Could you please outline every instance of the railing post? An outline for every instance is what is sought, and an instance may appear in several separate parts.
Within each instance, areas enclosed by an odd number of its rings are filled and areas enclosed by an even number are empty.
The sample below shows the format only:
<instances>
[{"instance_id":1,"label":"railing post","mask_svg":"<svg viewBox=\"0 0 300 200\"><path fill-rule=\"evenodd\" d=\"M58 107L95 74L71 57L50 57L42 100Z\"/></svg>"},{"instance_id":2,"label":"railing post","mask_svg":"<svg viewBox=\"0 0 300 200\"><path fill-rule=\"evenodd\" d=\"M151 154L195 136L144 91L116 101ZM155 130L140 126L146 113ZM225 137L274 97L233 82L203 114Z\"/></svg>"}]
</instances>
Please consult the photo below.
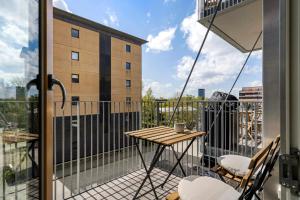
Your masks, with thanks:
<instances>
[{"instance_id":1,"label":"railing post","mask_svg":"<svg viewBox=\"0 0 300 200\"><path fill-rule=\"evenodd\" d=\"M140 103L137 102L138 106L137 111L139 114L138 125L138 129L141 129L142 127L142 120L141 122L142 118L142 102ZM140 144L138 144L142 154L143 154L143 145L141 140L138 140L138 143ZM140 158L141 157L137 157L139 158L139 166L142 167L142 162Z\"/></svg>"}]
</instances>

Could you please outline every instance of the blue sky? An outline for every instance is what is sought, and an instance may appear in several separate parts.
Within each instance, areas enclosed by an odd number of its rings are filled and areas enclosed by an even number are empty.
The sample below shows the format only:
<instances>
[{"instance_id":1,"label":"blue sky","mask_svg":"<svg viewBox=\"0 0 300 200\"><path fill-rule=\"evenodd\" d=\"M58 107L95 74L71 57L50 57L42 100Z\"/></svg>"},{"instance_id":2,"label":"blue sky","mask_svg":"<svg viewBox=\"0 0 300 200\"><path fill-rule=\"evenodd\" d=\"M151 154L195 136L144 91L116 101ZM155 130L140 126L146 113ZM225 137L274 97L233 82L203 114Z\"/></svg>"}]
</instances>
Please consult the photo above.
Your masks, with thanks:
<instances>
[{"instance_id":1,"label":"blue sky","mask_svg":"<svg viewBox=\"0 0 300 200\"><path fill-rule=\"evenodd\" d=\"M150 42L143 46L143 93L150 87L151 87L156 97L173 97L180 91L183 85L206 30L202 25L197 22L196 4L196 0L105 0L54 0L54 5L78 15L107 25L120 30L148 40ZM225 91L229 90L244 61L246 55L241 53L237 50L212 33L211 32L204 47L202 56L200 58L187 89L186 94L197 95L197 88L206 88L206 96L210 96L212 92L216 90ZM234 91L235 95L242 86L252 86L261 85L261 52L255 52L251 58Z\"/></svg>"}]
</instances>

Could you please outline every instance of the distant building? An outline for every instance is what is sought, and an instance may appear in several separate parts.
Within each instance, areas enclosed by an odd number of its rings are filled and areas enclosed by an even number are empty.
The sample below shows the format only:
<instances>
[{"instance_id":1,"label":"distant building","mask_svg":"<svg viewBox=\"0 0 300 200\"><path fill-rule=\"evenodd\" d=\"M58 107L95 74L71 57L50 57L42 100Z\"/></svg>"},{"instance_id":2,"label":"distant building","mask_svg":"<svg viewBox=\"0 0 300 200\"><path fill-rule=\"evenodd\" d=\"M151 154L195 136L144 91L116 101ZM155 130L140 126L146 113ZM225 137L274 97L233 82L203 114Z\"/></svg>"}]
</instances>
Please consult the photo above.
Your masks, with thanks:
<instances>
[{"instance_id":1,"label":"distant building","mask_svg":"<svg viewBox=\"0 0 300 200\"><path fill-rule=\"evenodd\" d=\"M242 90L239 91L239 100L244 101L259 101L263 99L263 87L261 86L258 86L254 87L243 87Z\"/></svg>"},{"instance_id":2,"label":"distant building","mask_svg":"<svg viewBox=\"0 0 300 200\"><path fill-rule=\"evenodd\" d=\"M198 89L198 97L203 97L201 98L205 99L205 89Z\"/></svg>"}]
</instances>

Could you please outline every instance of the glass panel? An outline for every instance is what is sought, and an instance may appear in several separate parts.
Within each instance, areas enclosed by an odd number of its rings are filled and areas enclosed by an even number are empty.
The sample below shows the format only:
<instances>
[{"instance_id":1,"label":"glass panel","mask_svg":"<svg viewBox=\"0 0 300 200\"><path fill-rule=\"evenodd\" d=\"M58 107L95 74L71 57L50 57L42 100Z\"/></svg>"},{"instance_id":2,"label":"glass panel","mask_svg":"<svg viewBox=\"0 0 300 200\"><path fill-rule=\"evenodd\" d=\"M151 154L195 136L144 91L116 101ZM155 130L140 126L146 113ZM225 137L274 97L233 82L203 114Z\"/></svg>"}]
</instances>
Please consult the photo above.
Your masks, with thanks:
<instances>
[{"instance_id":1,"label":"glass panel","mask_svg":"<svg viewBox=\"0 0 300 200\"><path fill-rule=\"evenodd\" d=\"M73 60L79 60L79 52L72 52L72 57L71 55L72 59Z\"/></svg>"},{"instance_id":2,"label":"glass panel","mask_svg":"<svg viewBox=\"0 0 300 200\"><path fill-rule=\"evenodd\" d=\"M39 151L38 143L39 139L39 114L38 89L34 86L27 90L26 86L28 82L36 78L39 71L39 1L35 0L10 0L6 1L1 1L0 12L0 199L39 199L38 157Z\"/></svg>"},{"instance_id":3,"label":"glass panel","mask_svg":"<svg viewBox=\"0 0 300 200\"><path fill-rule=\"evenodd\" d=\"M126 62L126 70L130 70L131 68L131 63L130 62Z\"/></svg>"},{"instance_id":4,"label":"glass panel","mask_svg":"<svg viewBox=\"0 0 300 200\"><path fill-rule=\"evenodd\" d=\"M79 74L72 74L72 83L79 83Z\"/></svg>"},{"instance_id":5,"label":"glass panel","mask_svg":"<svg viewBox=\"0 0 300 200\"><path fill-rule=\"evenodd\" d=\"M130 45L126 45L126 52L131 52L131 46Z\"/></svg>"},{"instance_id":6,"label":"glass panel","mask_svg":"<svg viewBox=\"0 0 300 200\"><path fill-rule=\"evenodd\" d=\"M72 27L71 32L72 37L77 38L79 38L79 30L73 28Z\"/></svg>"}]
</instances>

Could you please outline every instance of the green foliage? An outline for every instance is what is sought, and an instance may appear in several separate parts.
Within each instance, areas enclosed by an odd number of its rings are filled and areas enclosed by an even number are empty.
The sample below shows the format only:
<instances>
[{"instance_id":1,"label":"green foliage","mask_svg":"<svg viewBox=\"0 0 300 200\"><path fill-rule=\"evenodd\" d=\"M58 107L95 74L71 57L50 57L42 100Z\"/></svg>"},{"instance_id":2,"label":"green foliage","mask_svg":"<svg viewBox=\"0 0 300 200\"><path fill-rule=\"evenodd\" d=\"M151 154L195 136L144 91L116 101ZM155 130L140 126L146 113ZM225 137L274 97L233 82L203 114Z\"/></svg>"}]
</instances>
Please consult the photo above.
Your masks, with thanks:
<instances>
[{"instance_id":1,"label":"green foliage","mask_svg":"<svg viewBox=\"0 0 300 200\"><path fill-rule=\"evenodd\" d=\"M177 102L178 98L162 99L155 99L152 93L152 89L150 87L143 98L143 105L142 120L144 128L163 125L169 125L169 121L174 110ZM181 122L186 124L188 128L192 129L196 126L199 115L198 116L200 98L190 95L182 97L178 108L174 116L174 119L170 125L173 126L173 122Z\"/></svg>"},{"instance_id":2,"label":"green foliage","mask_svg":"<svg viewBox=\"0 0 300 200\"><path fill-rule=\"evenodd\" d=\"M5 100L1 100L0 103L0 126L6 128L7 128L28 129L29 119L28 119L30 115L31 114L36 110L38 105L37 102L37 97L31 97L29 101L25 101Z\"/></svg>"}]
</instances>

